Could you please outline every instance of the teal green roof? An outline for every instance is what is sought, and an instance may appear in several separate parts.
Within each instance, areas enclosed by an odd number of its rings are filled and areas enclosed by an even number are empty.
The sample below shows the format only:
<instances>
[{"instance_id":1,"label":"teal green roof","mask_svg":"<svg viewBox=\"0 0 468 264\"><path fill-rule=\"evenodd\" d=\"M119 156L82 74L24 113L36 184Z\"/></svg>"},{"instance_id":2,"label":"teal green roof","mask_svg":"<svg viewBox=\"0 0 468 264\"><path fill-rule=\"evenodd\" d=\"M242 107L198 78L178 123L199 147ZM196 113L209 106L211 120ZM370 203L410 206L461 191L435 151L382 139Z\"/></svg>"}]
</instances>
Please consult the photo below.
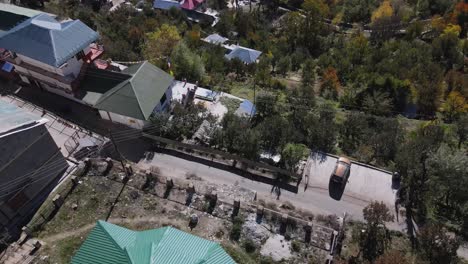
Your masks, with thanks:
<instances>
[{"instance_id":1,"label":"teal green roof","mask_svg":"<svg viewBox=\"0 0 468 264\"><path fill-rule=\"evenodd\" d=\"M144 231L134 231L109 223L99 220L95 227L71 261L72 264L179 264L235 264L234 260L227 254L219 244L190 234L171 227L166 227Z\"/></svg>"},{"instance_id":2,"label":"teal green roof","mask_svg":"<svg viewBox=\"0 0 468 264\"><path fill-rule=\"evenodd\" d=\"M107 92L98 100L94 106L98 109L107 111L141 120L147 120L165 93L172 83L173 77L157 67L146 61L132 66L121 72L132 77L122 82Z\"/></svg>"}]
</instances>

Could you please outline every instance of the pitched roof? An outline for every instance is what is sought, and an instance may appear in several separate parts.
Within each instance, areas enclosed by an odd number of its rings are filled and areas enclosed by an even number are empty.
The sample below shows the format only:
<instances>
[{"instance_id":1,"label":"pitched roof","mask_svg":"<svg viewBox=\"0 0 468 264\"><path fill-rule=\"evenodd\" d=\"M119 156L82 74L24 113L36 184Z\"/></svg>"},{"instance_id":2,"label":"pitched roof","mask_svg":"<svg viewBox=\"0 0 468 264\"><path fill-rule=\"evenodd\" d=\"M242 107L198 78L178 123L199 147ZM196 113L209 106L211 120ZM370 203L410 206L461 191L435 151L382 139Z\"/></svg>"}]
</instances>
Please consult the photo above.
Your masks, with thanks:
<instances>
[{"instance_id":1,"label":"pitched roof","mask_svg":"<svg viewBox=\"0 0 468 264\"><path fill-rule=\"evenodd\" d=\"M166 227L144 231L134 231L99 220L95 227L71 261L72 264L147 264L155 263L174 264L228 264L235 263L232 259L222 248L219 244L190 234L171 227Z\"/></svg>"},{"instance_id":2,"label":"pitched roof","mask_svg":"<svg viewBox=\"0 0 468 264\"><path fill-rule=\"evenodd\" d=\"M192 10L196 8L199 4L201 2L199 2L195 0L184 0L184 1L181 6L181 7L185 9Z\"/></svg>"},{"instance_id":3,"label":"pitched roof","mask_svg":"<svg viewBox=\"0 0 468 264\"><path fill-rule=\"evenodd\" d=\"M173 81L173 77L157 67L146 61L125 69L122 73L131 77L123 81L107 92L98 100L94 106L99 109L134 118L141 120L147 120Z\"/></svg>"},{"instance_id":4,"label":"pitched roof","mask_svg":"<svg viewBox=\"0 0 468 264\"><path fill-rule=\"evenodd\" d=\"M214 44L222 44L228 40L230 39L223 37L218 34L212 34L203 39L206 42Z\"/></svg>"},{"instance_id":5,"label":"pitched roof","mask_svg":"<svg viewBox=\"0 0 468 264\"><path fill-rule=\"evenodd\" d=\"M98 39L99 35L79 20L75 20L59 22L48 14L39 14L19 24L8 31L0 35L0 47L7 49L47 64L55 67L59 67L86 47L93 42Z\"/></svg>"},{"instance_id":6,"label":"pitched roof","mask_svg":"<svg viewBox=\"0 0 468 264\"><path fill-rule=\"evenodd\" d=\"M225 55L226 58L230 60L234 58L237 58L247 64L255 63L260 55L262 54L262 52L257 50L247 48L239 46L238 47L232 50L229 54Z\"/></svg>"}]
</instances>

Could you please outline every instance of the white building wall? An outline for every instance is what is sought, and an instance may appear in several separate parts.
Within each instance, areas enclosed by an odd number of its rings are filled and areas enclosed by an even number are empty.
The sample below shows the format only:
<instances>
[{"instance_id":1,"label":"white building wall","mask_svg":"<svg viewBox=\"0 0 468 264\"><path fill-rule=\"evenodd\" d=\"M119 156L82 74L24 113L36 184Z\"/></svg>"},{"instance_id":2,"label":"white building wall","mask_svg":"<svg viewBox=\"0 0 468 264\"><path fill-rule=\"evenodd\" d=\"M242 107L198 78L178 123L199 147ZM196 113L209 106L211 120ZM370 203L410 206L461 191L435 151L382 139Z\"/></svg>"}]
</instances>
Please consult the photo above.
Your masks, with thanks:
<instances>
[{"instance_id":1,"label":"white building wall","mask_svg":"<svg viewBox=\"0 0 468 264\"><path fill-rule=\"evenodd\" d=\"M62 65L63 66L59 69L62 71L62 75L65 76L70 75L68 74L73 74L75 78L79 75L83 62L83 60L79 60L79 62L76 58L76 56L75 56L68 60L66 64Z\"/></svg>"},{"instance_id":2,"label":"white building wall","mask_svg":"<svg viewBox=\"0 0 468 264\"><path fill-rule=\"evenodd\" d=\"M103 119L107 120L111 120L112 122L119 123L123 124L136 129L141 129L149 122L142 120L136 119L134 118L121 115L114 113L101 110L99 110L100 115Z\"/></svg>"},{"instance_id":3,"label":"white building wall","mask_svg":"<svg viewBox=\"0 0 468 264\"><path fill-rule=\"evenodd\" d=\"M55 85L62 88L70 91L71 93L71 85L58 81L55 79L48 76L43 75L37 72L29 70L20 66L15 66L15 70L16 70L18 74L26 76L31 76L36 79L47 83Z\"/></svg>"}]
</instances>

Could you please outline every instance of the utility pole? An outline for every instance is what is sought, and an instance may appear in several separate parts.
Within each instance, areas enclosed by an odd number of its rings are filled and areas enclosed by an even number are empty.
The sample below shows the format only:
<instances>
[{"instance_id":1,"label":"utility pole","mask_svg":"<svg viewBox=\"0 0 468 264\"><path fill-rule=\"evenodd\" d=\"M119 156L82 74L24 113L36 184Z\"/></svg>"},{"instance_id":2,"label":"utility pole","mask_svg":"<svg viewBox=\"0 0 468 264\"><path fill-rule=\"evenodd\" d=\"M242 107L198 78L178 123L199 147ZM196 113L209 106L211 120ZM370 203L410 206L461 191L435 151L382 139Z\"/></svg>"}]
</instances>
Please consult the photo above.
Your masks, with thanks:
<instances>
[{"instance_id":1,"label":"utility pole","mask_svg":"<svg viewBox=\"0 0 468 264\"><path fill-rule=\"evenodd\" d=\"M118 203L119 199L125 188L128 182L130 176L128 171L127 170L123 161L123 157L115 141L111 130L109 128L109 131L110 139L114 146L119 156L122 167L126 175L126 176L123 180L123 184L121 189L119 193L112 204L110 209L106 217L106 222L109 219L114 209L116 204Z\"/></svg>"},{"instance_id":2,"label":"utility pole","mask_svg":"<svg viewBox=\"0 0 468 264\"><path fill-rule=\"evenodd\" d=\"M250 120L252 119L253 115L254 108L256 105L256 80L254 80L254 87L253 85L254 93L254 100L250 115Z\"/></svg>"},{"instance_id":3,"label":"utility pole","mask_svg":"<svg viewBox=\"0 0 468 264\"><path fill-rule=\"evenodd\" d=\"M122 167L122 168L126 173L128 178L128 173L125 168L125 165L123 161L123 157L116 143L115 142L113 135L111 130L109 128L109 133L110 139L113 145L119 156Z\"/></svg>"}]
</instances>

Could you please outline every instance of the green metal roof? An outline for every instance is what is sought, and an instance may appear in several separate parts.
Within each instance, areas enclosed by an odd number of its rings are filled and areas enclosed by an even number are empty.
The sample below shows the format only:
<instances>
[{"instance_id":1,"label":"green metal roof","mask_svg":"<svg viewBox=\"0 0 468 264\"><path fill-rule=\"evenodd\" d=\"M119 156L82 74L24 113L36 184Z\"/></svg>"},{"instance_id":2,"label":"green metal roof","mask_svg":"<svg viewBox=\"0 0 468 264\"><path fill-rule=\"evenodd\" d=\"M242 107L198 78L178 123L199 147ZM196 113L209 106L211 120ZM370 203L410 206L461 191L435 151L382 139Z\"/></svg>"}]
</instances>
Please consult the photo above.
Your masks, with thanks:
<instances>
[{"instance_id":1,"label":"green metal roof","mask_svg":"<svg viewBox=\"0 0 468 264\"><path fill-rule=\"evenodd\" d=\"M135 118L141 120L147 120L156 106L157 106L160 100L173 81L173 77L157 67L146 61L132 66L122 72L132 76L131 78L122 82L102 96L95 105L96 108L118 114Z\"/></svg>"},{"instance_id":2,"label":"green metal roof","mask_svg":"<svg viewBox=\"0 0 468 264\"><path fill-rule=\"evenodd\" d=\"M95 227L71 261L72 264L183 264L235 264L234 260L227 254L219 244L190 234L171 227L166 227L144 231L134 231L99 220Z\"/></svg>"}]
</instances>

